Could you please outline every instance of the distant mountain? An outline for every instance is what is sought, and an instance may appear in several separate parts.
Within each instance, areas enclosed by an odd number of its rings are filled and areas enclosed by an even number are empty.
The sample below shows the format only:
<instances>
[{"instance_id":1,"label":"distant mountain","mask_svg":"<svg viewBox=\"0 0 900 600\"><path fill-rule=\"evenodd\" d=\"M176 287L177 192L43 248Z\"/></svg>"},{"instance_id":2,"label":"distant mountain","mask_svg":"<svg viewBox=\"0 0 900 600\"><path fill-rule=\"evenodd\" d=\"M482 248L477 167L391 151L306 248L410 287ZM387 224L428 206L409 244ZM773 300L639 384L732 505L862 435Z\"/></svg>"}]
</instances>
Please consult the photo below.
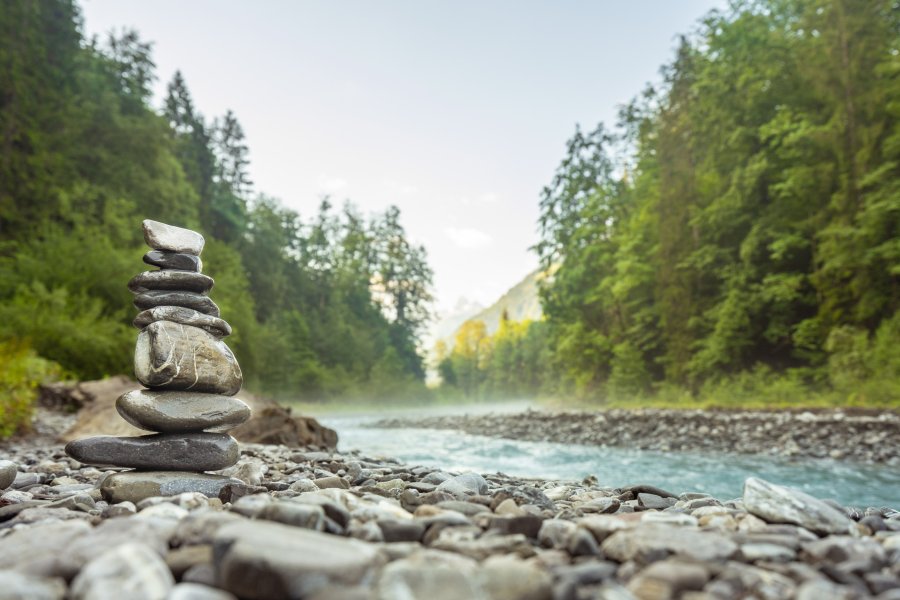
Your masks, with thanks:
<instances>
[{"instance_id":1,"label":"distant mountain","mask_svg":"<svg viewBox=\"0 0 900 600\"><path fill-rule=\"evenodd\" d=\"M444 313L438 314L436 322L432 326L425 340L427 350L430 351L438 340L446 339L448 338L452 339L457 329L467 320L484 310L484 306L477 302L463 298L460 298L452 310Z\"/></svg>"},{"instance_id":2,"label":"distant mountain","mask_svg":"<svg viewBox=\"0 0 900 600\"><path fill-rule=\"evenodd\" d=\"M535 270L514 286L490 306L471 316L468 320L480 320L484 322L490 335L498 329L504 311L506 311L509 319L513 321L532 320L541 319L542 311L538 293L538 284L544 275L540 270Z\"/></svg>"}]
</instances>

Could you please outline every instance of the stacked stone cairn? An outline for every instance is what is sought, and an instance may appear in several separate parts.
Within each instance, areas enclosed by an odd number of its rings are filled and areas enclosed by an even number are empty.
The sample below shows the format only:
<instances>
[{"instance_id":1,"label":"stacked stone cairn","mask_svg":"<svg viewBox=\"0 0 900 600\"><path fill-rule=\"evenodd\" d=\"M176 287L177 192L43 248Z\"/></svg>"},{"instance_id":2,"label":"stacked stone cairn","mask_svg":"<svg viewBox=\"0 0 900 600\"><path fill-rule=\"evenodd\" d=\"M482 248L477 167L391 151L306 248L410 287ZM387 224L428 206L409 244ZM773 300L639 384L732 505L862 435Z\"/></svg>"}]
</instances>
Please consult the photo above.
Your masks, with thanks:
<instances>
[{"instance_id":1,"label":"stacked stone cairn","mask_svg":"<svg viewBox=\"0 0 900 600\"><path fill-rule=\"evenodd\" d=\"M234 465L239 457L238 442L225 432L245 422L250 416L249 406L235 397L242 385L242 374L236 358L222 339L232 333L229 324L220 318L219 307L207 296L215 281L202 273L200 254L204 245L204 237L197 232L146 219L143 223L144 240L153 249L144 255L143 262L160 268L138 274L127 285L135 295L134 304L140 311L133 324L140 329L134 356L135 377L147 388L124 393L117 401L116 407L121 416L133 426L156 433L135 437L98 436L74 441L65 446L68 455L82 463L123 467L135 469L114 473L104 480L101 491L108 501L114 502L124 497L173 495L193 491L216 497L224 485L234 481L226 477L202 472L220 470Z\"/></svg>"}]
</instances>

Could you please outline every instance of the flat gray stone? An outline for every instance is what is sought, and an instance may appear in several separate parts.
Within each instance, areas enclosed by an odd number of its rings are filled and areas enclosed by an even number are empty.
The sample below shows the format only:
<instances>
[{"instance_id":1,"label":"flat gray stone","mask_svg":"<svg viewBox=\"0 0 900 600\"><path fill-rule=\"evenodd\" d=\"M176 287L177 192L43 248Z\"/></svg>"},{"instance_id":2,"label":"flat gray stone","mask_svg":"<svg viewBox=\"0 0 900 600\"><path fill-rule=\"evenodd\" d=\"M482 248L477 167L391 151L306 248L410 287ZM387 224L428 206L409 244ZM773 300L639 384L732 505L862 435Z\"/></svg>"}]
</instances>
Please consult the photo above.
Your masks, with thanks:
<instances>
[{"instance_id":1,"label":"flat gray stone","mask_svg":"<svg viewBox=\"0 0 900 600\"><path fill-rule=\"evenodd\" d=\"M726 536L714 532L702 531L689 527L675 527L657 524L642 524L636 527L617 531L603 541L602 548L605 556L620 562L645 559L659 552L665 552L702 562L726 560L738 551L738 545Z\"/></svg>"},{"instance_id":2,"label":"flat gray stone","mask_svg":"<svg viewBox=\"0 0 900 600\"><path fill-rule=\"evenodd\" d=\"M216 317L220 317L220 311L217 305L207 296L187 291L175 291L153 290L137 294L133 301L134 306L141 311L161 306L173 306L193 309L205 314Z\"/></svg>"},{"instance_id":3,"label":"flat gray stone","mask_svg":"<svg viewBox=\"0 0 900 600\"><path fill-rule=\"evenodd\" d=\"M139 332L134 359L136 378L145 386L153 389L186 390L233 395L240 391L242 383L242 374L236 358L225 343L199 328L163 321L156 321Z\"/></svg>"},{"instance_id":4,"label":"flat gray stone","mask_svg":"<svg viewBox=\"0 0 900 600\"><path fill-rule=\"evenodd\" d=\"M72 583L70 594L71 600L118 600L125 597L131 600L165 600L175 583L174 578L162 558L148 546L142 543L129 543L107 549L87 564L75 578Z\"/></svg>"},{"instance_id":5,"label":"flat gray stone","mask_svg":"<svg viewBox=\"0 0 900 600\"><path fill-rule=\"evenodd\" d=\"M188 291L205 294L211 290L214 284L213 278L203 274L195 272L174 270L155 270L142 272L134 276L127 284L130 291L137 294L153 290Z\"/></svg>"},{"instance_id":6,"label":"flat gray stone","mask_svg":"<svg viewBox=\"0 0 900 600\"><path fill-rule=\"evenodd\" d=\"M60 549L69 547L75 540L90 533L92 526L83 520L68 520L64 521L48 521L15 530L0 539L0 564L1 568L37 576L59 576L64 573L60 561Z\"/></svg>"},{"instance_id":7,"label":"flat gray stone","mask_svg":"<svg viewBox=\"0 0 900 600\"><path fill-rule=\"evenodd\" d=\"M172 496L187 492L198 492L210 497L217 497L223 486L241 482L224 476L175 471L129 471L109 475L101 484L101 494L106 501L113 503L128 501L137 503L146 498L157 496Z\"/></svg>"},{"instance_id":8,"label":"flat gray stone","mask_svg":"<svg viewBox=\"0 0 900 600\"><path fill-rule=\"evenodd\" d=\"M202 272L202 261L199 256L190 254L156 250L151 250L143 256L144 263L164 269L171 269L198 272Z\"/></svg>"},{"instance_id":9,"label":"flat gray stone","mask_svg":"<svg viewBox=\"0 0 900 600\"><path fill-rule=\"evenodd\" d=\"M68 455L82 463L98 465L111 465L142 469L200 471L212 471L226 468L236 463L240 455L239 447L235 439L224 433L168 433L134 437L99 436L70 441L65 448Z\"/></svg>"},{"instance_id":10,"label":"flat gray stone","mask_svg":"<svg viewBox=\"0 0 900 600\"><path fill-rule=\"evenodd\" d=\"M799 490L777 485L758 478L751 477L744 482L743 501L746 511L770 523L787 523L797 525L821 534L850 533L855 529L854 523L842 512L823 501L815 498Z\"/></svg>"},{"instance_id":11,"label":"flat gray stone","mask_svg":"<svg viewBox=\"0 0 900 600\"><path fill-rule=\"evenodd\" d=\"M118 398L116 404L119 414L132 425L145 430L167 433L178 433L208 431L226 431L247 421L251 415L249 406L235 397L203 393L179 391L156 391L143 389L128 392Z\"/></svg>"},{"instance_id":12,"label":"flat gray stone","mask_svg":"<svg viewBox=\"0 0 900 600\"><path fill-rule=\"evenodd\" d=\"M0 596L5 600L62 600L66 592L66 582L61 578L45 578L12 571L0 571Z\"/></svg>"},{"instance_id":13,"label":"flat gray stone","mask_svg":"<svg viewBox=\"0 0 900 600\"><path fill-rule=\"evenodd\" d=\"M177 306L159 306L140 312L133 321L133 325L141 330L153 322L164 320L200 328L219 338L231 335L233 328L223 319L199 312L193 309Z\"/></svg>"},{"instance_id":14,"label":"flat gray stone","mask_svg":"<svg viewBox=\"0 0 900 600\"><path fill-rule=\"evenodd\" d=\"M16 463L6 460L0 460L0 490L4 490L10 487L13 483L15 481L18 470Z\"/></svg>"},{"instance_id":15,"label":"flat gray stone","mask_svg":"<svg viewBox=\"0 0 900 600\"><path fill-rule=\"evenodd\" d=\"M162 223L154 220L147 219L142 222L143 233L145 241L152 249L197 255L201 254L205 241L203 235L188 229Z\"/></svg>"},{"instance_id":16,"label":"flat gray stone","mask_svg":"<svg viewBox=\"0 0 900 600\"><path fill-rule=\"evenodd\" d=\"M382 560L377 547L361 541L275 523L259 521L248 521L227 525L218 531L214 544L214 563L217 586L247 600L303 598L330 584L354 584L363 580Z\"/></svg>"}]
</instances>

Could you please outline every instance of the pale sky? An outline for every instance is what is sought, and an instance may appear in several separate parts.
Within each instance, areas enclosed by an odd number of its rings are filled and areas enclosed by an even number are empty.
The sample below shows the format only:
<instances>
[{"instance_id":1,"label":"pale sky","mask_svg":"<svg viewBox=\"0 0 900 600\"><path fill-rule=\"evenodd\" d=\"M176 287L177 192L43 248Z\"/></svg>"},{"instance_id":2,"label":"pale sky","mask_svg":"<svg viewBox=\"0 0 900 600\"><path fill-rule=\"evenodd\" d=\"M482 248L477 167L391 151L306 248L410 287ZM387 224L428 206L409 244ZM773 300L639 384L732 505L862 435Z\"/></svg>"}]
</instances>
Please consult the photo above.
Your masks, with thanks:
<instances>
[{"instance_id":1,"label":"pale sky","mask_svg":"<svg viewBox=\"0 0 900 600\"><path fill-rule=\"evenodd\" d=\"M618 107L640 92L648 81L659 81L659 67L672 58L678 34L690 32L709 9L725 7L726 0L652 0L536 1L526 0L382 1L82 0L86 35L101 34L124 26L137 29L144 40L153 42L158 76L156 106L160 106L166 84L178 68L183 72L197 108L209 119L232 109L246 130L255 190L276 197L308 219L325 193L338 204L348 197L366 213L383 211L390 203L399 205L408 236L426 246L435 275L436 309L448 309L462 297L488 306L538 265L530 246L536 242L539 194L563 156L565 143L578 123L590 129L600 120L613 125Z\"/></svg>"}]
</instances>

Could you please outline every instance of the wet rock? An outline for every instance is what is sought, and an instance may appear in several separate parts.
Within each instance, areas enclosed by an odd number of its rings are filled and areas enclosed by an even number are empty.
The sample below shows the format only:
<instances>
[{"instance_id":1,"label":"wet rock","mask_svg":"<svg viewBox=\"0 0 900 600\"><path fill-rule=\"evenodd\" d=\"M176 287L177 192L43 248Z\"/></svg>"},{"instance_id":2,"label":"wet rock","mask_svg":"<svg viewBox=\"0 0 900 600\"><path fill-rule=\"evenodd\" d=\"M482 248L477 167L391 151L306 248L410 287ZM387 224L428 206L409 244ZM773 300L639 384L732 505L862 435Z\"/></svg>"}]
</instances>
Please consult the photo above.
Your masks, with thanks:
<instances>
[{"instance_id":1,"label":"wet rock","mask_svg":"<svg viewBox=\"0 0 900 600\"><path fill-rule=\"evenodd\" d=\"M133 321L133 325L140 330L154 322L163 320L185 325L197 327L206 331L218 338L229 336L232 332L231 326L223 319L199 312L193 309L180 306L158 306L140 312Z\"/></svg>"},{"instance_id":2,"label":"wet rock","mask_svg":"<svg viewBox=\"0 0 900 600\"><path fill-rule=\"evenodd\" d=\"M104 480L101 489L102 496L107 502L115 503L124 501L139 502L144 499L155 496L170 496L193 491L197 491L209 497L218 497L223 486L230 483L242 483L224 476L176 471L145 472L139 471L131 471L112 474Z\"/></svg>"},{"instance_id":3,"label":"wet rock","mask_svg":"<svg viewBox=\"0 0 900 600\"><path fill-rule=\"evenodd\" d=\"M12 486L16 478L18 472L18 468L16 464L7 460L0 460L0 490L4 490Z\"/></svg>"},{"instance_id":4,"label":"wet rock","mask_svg":"<svg viewBox=\"0 0 900 600\"><path fill-rule=\"evenodd\" d=\"M827 534L834 533L849 533L855 529L853 522L842 513L825 502L800 491L770 483L761 479L751 477L746 480L744 486L743 501L747 511L771 523L788 523L798 525L815 532Z\"/></svg>"},{"instance_id":5,"label":"wet rock","mask_svg":"<svg viewBox=\"0 0 900 600\"><path fill-rule=\"evenodd\" d=\"M70 595L73 600L95 600L128 598L130 600L164 600L175 583L172 575L164 562L157 553L143 543L129 543L105 551L88 563L73 580Z\"/></svg>"},{"instance_id":6,"label":"wet rock","mask_svg":"<svg viewBox=\"0 0 900 600\"><path fill-rule=\"evenodd\" d=\"M48 578L35 576L13 571L0 570L0 596L5 600L63 600L66 592L66 582L60 578Z\"/></svg>"},{"instance_id":7,"label":"wet rock","mask_svg":"<svg viewBox=\"0 0 900 600\"><path fill-rule=\"evenodd\" d=\"M376 548L366 543L279 524L257 521L231 524L219 530L214 542L214 566L218 586L242 598L273 600L304 597L331 583L354 584L360 581L382 562Z\"/></svg>"},{"instance_id":8,"label":"wet rock","mask_svg":"<svg viewBox=\"0 0 900 600\"><path fill-rule=\"evenodd\" d=\"M182 253L167 251L151 250L142 257L144 263L164 269L171 269L198 272L202 272L202 261L199 256L191 254Z\"/></svg>"},{"instance_id":9,"label":"wet rock","mask_svg":"<svg viewBox=\"0 0 900 600\"><path fill-rule=\"evenodd\" d=\"M204 246L205 241L202 235L192 230L162 223L154 220L147 219L142 222L142 227L145 243L153 249L157 250L196 255L200 255Z\"/></svg>"},{"instance_id":10,"label":"wet rock","mask_svg":"<svg viewBox=\"0 0 900 600\"><path fill-rule=\"evenodd\" d=\"M159 270L155 271L145 271L134 276L127 284L129 290L136 294L154 290L185 291L206 294L214 286L214 280L209 276L196 272L172 270Z\"/></svg>"},{"instance_id":11,"label":"wet rock","mask_svg":"<svg viewBox=\"0 0 900 600\"><path fill-rule=\"evenodd\" d=\"M136 437L99 436L72 441L66 447L66 452L75 459L87 464L114 465L142 469L200 471L224 469L236 463L240 454L237 442L231 436L221 433L185 433L181 434L159 434Z\"/></svg>"},{"instance_id":12,"label":"wet rock","mask_svg":"<svg viewBox=\"0 0 900 600\"><path fill-rule=\"evenodd\" d=\"M134 306L143 312L157 307L168 306L181 307L194 310L204 314L216 317L220 316L219 308L208 296L187 291L169 291L153 290L136 295L133 300Z\"/></svg>"},{"instance_id":13,"label":"wet rock","mask_svg":"<svg viewBox=\"0 0 900 600\"><path fill-rule=\"evenodd\" d=\"M239 392L242 384L242 374L236 359L226 344L199 328L162 321L157 321L149 325L140 332L135 351L135 374L138 380L147 387L171 390L187 390L229 395Z\"/></svg>"},{"instance_id":14,"label":"wet rock","mask_svg":"<svg viewBox=\"0 0 900 600\"><path fill-rule=\"evenodd\" d=\"M249 406L239 399L229 396L179 391L134 390L123 395L116 401L116 409L123 418L134 426L147 430L168 433L182 433L206 431L227 431L247 421L251 414Z\"/></svg>"}]
</instances>

